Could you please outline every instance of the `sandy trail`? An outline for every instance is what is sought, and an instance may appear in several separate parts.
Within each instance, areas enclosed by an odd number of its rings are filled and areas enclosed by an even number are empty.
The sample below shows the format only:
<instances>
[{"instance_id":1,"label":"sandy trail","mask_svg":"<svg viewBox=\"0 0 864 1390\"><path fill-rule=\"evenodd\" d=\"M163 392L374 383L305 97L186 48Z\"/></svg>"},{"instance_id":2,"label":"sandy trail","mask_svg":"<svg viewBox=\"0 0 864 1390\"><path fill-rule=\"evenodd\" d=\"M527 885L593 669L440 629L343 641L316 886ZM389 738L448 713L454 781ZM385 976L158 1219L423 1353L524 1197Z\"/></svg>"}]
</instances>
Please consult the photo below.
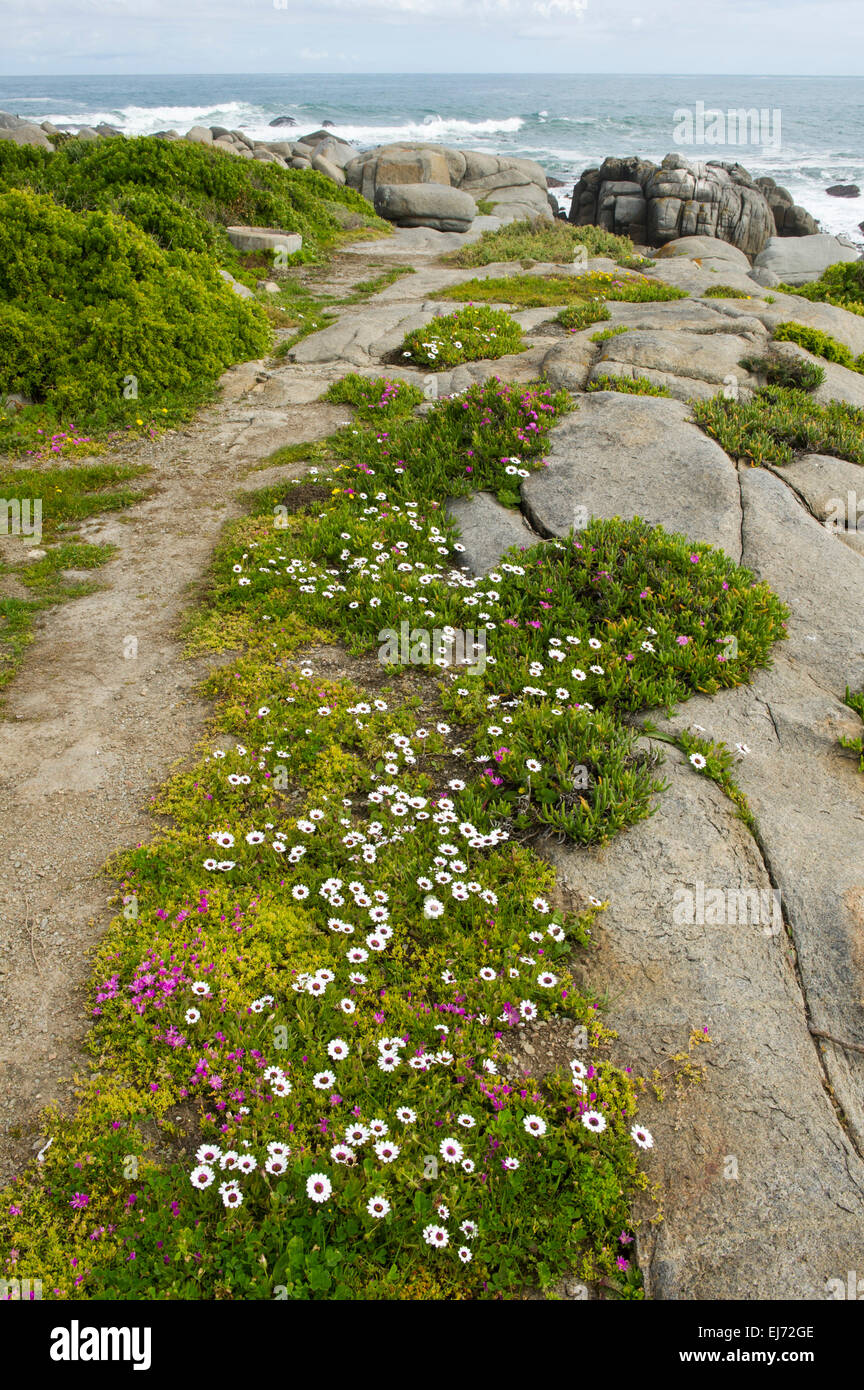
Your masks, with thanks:
<instances>
[{"instance_id":1,"label":"sandy trail","mask_svg":"<svg viewBox=\"0 0 864 1390\"><path fill-rule=\"evenodd\" d=\"M116 543L119 552L97 575L101 590L41 614L21 670L8 690L0 728L0 1043L0 1180L8 1179L41 1145L38 1114L50 1100L68 1101L72 1072L89 1067L80 1045L87 1027L85 996L89 954L116 910L108 904L117 885L98 874L109 854L151 837L147 802L173 762L188 753L202 733L207 707L194 692L213 659L185 659L178 636L179 621L192 600L225 522L241 512L241 492L297 470L249 470L276 447L322 436L347 417L344 407L310 404L339 372L293 368L277 409L232 404L230 386L222 403L203 412L189 428L144 445L133 456L152 471L142 479L152 494L123 513L94 518L80 529L86 540ZM256 365L245 364L237 373L247 388Z\"/></svg>"}]
</instances>

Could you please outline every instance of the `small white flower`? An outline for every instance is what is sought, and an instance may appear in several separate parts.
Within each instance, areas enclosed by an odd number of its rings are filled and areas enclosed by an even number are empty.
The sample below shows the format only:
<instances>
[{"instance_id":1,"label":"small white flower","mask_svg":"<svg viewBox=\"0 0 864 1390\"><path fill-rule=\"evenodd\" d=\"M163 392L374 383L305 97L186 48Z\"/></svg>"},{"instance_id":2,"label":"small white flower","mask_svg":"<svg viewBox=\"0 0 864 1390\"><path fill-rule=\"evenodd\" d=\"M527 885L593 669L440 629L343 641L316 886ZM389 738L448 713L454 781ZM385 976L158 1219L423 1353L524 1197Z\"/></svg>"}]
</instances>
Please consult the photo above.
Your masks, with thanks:
<instances>
[{"instance_id":1,"label":"small white flower","mask_svg":"<svg viewBox=\"0 0 864 1390\"><path fill-rule=\"evenodd\" d=\"M464 1156L464 1150L462 1144L454 1138L448 1137L443 1140L439 1147L439 1152L447 1163L460 1163Z\"/></svg>"},{"instance_id":2,"label":"small white flower","mask_svg":"<svg viewBox=\"0 0 864 1390\"><path fill-rule=\"evenodd\" d=\"M631 1129L630 1134L639 1147L646 1150L652 1148L654 1144L654 1140L649 1131L642 1126L636 1124Z\"/></svg>"},{"instance_id":3,"label":"small white flower","mask_svg":"<svg viewBox=\"0 0 864 1390\"><path fill-rule=\"evenodd\" d=\"M326 1175L319 1173L312 1173L306 1181L307 1196L316 1203L322 1203L328 1200L332 1192L332 1184Z\"/></svg>"}]
</instances>

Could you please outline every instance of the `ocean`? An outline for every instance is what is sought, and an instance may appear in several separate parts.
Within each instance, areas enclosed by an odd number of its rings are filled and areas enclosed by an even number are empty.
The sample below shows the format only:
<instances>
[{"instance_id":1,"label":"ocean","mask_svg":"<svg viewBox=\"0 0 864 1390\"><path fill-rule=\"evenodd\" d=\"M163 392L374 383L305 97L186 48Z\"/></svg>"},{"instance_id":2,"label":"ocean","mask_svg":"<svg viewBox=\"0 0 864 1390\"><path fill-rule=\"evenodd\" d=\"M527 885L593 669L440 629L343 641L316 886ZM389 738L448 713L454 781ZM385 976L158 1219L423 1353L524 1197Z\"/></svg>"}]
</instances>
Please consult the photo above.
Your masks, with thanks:
<instances>
[{"instance_id":1,"label":"ocean","mask_svg":"<svg viewBox=\"0 0 864 1390\"><path fill-rule=\"evenodd\" d=\"M831 233L845 233L863 246L864 197L842 199L825 194L831 183L855 183L864 189L864 78L537 74L471 75L227 75L0 77L0 109L38 121L49 120L60 126L106 122L133 136L171 127L183 133L194 124L221 124L260 139L297 138L332 120L336 133L361 148L404 140L422 140L533 158L566 186L556 192L565 209L579 172L610 155L637 155L657 161L671 151L693 158L737 161L755 176L771 175ZM701 104L704 111L757 110L765 113L759 137L769 143L678 144L674 138L685 109L697 116ZM291 115L298 125L283 132L268 124L277 115ZM710 137L713 122L706 113L704 132Z\"/></svg>"}]
</instances>

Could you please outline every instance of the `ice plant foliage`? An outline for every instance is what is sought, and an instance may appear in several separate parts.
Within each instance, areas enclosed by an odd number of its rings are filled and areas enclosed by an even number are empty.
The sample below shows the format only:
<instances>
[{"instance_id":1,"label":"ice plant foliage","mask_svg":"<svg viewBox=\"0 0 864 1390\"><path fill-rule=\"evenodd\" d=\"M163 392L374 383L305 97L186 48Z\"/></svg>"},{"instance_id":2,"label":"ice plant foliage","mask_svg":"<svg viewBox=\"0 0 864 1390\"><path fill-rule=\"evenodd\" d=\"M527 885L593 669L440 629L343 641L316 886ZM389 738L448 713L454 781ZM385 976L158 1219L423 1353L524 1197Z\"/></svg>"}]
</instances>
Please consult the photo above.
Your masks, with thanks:
<instances>
[{"instance_id":1,"label":"ice plant foliage","mask_svg":"<svg viewBox=\"0 0 864 1390\"><path fill-rule=\"evenodd\" d=\"M512 1296L531 1282L548 1286L568 1270L615 1279L625 1296L638 1294L627 1229L640 1154L654 1142L637 1115L638 1083L596 1051L606 1035L596 1007L573 983L573 952L588 941L600 901L573 912L557 908L554 874L529 844L545 825L577 843L599 842L648 813L660 785L626 723L634 712L741 682L782 634L782 608L767 589L721 554L639 523L599 522L565 540L504 557L498 570L477 579L460 568L457 537L439 502L462 482L466 461L493 491L542 461L543 437L567 399L544 388L489 384L417 418L357 421L334 438L312 499L266 490L216 554L205 629L244 646L208 679L218 730L194 765L172 777L153 806L173 824L117 862L126 906L99 951L93 1044L101 1069L73 1120L57 1122L44 1164L0 1208L0 1237L17 1251L15 1274L48 1266L62 1294L96 1297L408 1298ZM368 668L364 687L326 676L326 653L339 640L358 654L376 651L379 631L406 618L433 628L485 627L489 656L484 670ZM572 1039L570 1065L529 1076L514 1058L527 1035L542 1045L547 1029ZM160 1136L148 1157L144 1122ZM373 382L370 405L387 394Z\"/></svg>"}]
</instances>

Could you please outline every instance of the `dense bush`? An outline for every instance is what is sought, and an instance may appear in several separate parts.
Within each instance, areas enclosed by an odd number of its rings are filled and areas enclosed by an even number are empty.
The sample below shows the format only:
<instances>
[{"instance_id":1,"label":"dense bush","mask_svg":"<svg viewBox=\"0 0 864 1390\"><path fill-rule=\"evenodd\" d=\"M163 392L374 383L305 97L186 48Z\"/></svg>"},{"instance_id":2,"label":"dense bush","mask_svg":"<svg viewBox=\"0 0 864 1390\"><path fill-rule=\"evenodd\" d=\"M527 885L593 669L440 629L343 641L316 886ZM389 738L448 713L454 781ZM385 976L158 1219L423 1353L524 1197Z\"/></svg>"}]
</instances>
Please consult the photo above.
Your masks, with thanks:
<instances>
[{"instance_id":1,"label":"dense bush","mask_svg":"<svg viewBox=\"0 0 864 1390\"><path fill-rule=\"evenodd\" d=\"M182 403L201 398L224 369L238 359L255 357L268 347L270 332L261 308L234 296L210 260L184 252L167 252L131 222L106 212L75 213L46 196L22 187L0 194L0 392L18 392L80 419L120 419L138 409L172 411Z\"/></svg>"},{"instance_id":2,"label":"dense bush","mask_svg":"<svg viewBox=\"0 0 864 1390\"><path fill-rule=\"evenodd\" d=\"M513 222L497 230L484 232L479 242L458 249L443 256L443 262L463 267L473 267L503 261L570 263L583 247L589 257L606 256L627 267L643 267L652 263L634 254L633 243L629 238L615 235L595 226L576 227L558 218L553 222L538 218Z\"/></svg>"},{"instance_id":3,"label":"dense bush","mask_svg":"<svg viewBox=\"0 0 864 1390\"><path fill-rule=\"evenodd\" d=\"M286 170L277 165L247 160L199 145L148 138L125 141L69 142L53 154L0 142L0 186L30 186L75 210L117 211L153 236L165 248L203 252L215 248L226 264L236 258L223 228L233 224L266 225L304 236L303 258L309 259L338 239L348 213L354 213L359 221L385 228L359 193L337 185L316 172Z\"/></svg>"}]
</instances>

